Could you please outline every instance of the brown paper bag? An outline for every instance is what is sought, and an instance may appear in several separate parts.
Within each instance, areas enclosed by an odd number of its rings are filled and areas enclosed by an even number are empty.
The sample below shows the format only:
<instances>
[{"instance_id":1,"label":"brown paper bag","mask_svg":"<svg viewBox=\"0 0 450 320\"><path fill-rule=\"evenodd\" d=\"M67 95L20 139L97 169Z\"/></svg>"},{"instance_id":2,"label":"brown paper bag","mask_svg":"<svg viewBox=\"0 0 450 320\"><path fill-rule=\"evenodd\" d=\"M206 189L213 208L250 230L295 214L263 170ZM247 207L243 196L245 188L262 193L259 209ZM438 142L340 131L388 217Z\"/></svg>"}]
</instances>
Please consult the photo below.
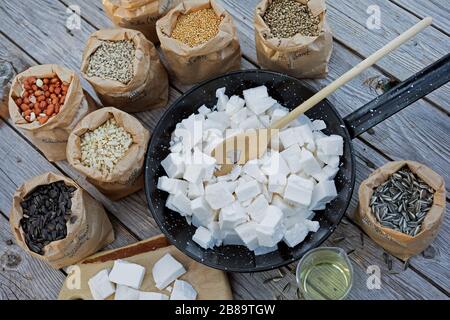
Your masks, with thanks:
<instances>
[{"instance_id":1,"label":"brown paper bag","mask_svg":"<svg viewBox=\"0 0 450 320\"><path fill-rule=\"evenodd\" d=\"M213 0L192 0L183 2L167 13L164 17L157 21L157 32L161 43L161 47L167 62L174 75L184 84L192 84L223 73L240 68L241 52L236 30L231 17L226 11ZM222 17L218 34L207 42L193 48L177 40L170 37L180 15L208 8L212 8L218 16Z\"/></svg>"},{"instance_id":2,"label":"brown paper bag","mask_svg":"<svg viewBox=\"0 0 450 320\"><path fill-rule=\"evenodd\" d=\"M34 66L19 74L14 78L9 95L9 112L13 124L23 131L44 154L49 161L65 160L66 156L66 147L68 136L80 119L97 108L94 101L86 92L84 96L79 77L73 71L61 66L52 64L42 65ZM65 101L59 113L42 125L38 122L28 123L22 116L19 108L13 98L18 97L22 95L22 84L24 79L31 76L42 77L50 77L56 74L63 81L70 83Z\"/></svg>"},{"instance_id":3,"label":"brown paper bag","mask_svg":"<svg viewBox=\"0 0 450 320\"><path fill-rule=\"evenodd\" d=\"M83 54L81 72L83 76L95 89L103 105L116 107L127 112L138 112L157 108L165 106L168 100L169 86L167 73L160 61L158 53L153 44L149 41L139 31L117 28L119 29L105 29L97 31L90 36ZM136 50L135 58L133 62L134 76L128 84L124 84L118 81L99 78L101 77L89 77L86 73L89 63L90 57L101 44L101 40L132 40L135 46Z\"/></svg>"},{"instance_id":4,"label":"brown paper bag","mask_svg":"<svg viewBox=\"0 0 450 320\"><path fill-rule=\"evenodd\" d=\"M45 261L52 267L56 269L68 266L76 263L91 255L110 243L114 241L114 231L106 213L102 205L94 199L85 191L72 180L64 176L49 172L33 178L27 181L15 191L13 202L10 214L10 225L19 245L32 256ZM58 181L62 181L67 185L77 188L72 197L71 218L67 223L67 234L66 238L49 243L44 249L44 255L40 255L30 250L25 241L25 236L19 222L23 216L21 201L32 191L38 186L52 183Z\"/></svg>"},{"instance_id":5,"label":"brown paper bag","mask_svg":"<svg viewBox=\"0 0 450 320\"><path fill-rule=\"evenodd\" d=\"M116 26L126 28L137 30L143 33L147 39L156 44L159 42L156 31L156 21L169 10L179 4L183 0L103 0L103 5L106 13Z\"/></svg>"},{"instance_id":6,"label":"brown paper bag","mask_svg":"<svg viewBox=\"0 0 450 320\"><path fill-rule=\"evenodd\" d=\"M413 256L418 254L428 247L437 235L444 217L446 204L444 179L432 170L424 165L413 161L396 161L388 163L376 170L365 180L361 184L359 190L359 207L356 216L356 221L370 237L387 251L402 260L406 260ZM423 221L422 229L417 235L413 237L383 226L379 224L370 207L370 200L373 194L373 190L384 182L394 173L406 165L414 173L434 189L433 205Z\"/></svg>"},{"instance_id":7,"label":"brown paper bag","mask_svg":"<svg viewBox=\"0 0 450 320\"><path fill-rule=\"evenodd\" d=\"M80 121L69 137L67 148L67 160L73 167L86 176L88 181L95 185L99 190L113 200L117 200L144 188L143 166L144 160L150 136L149 132L142 125L136 118L120 110L111 107L107 107L98 110L90 114ZM119 126L123 127L126 131L132 135L133 143L122 159L119 160L110 174L104 174L97 169L86 167L81 163L81 150L80 145L81 137L85 132L94 130L111 118L114 118Z\"/></svg>"},{"instance_id":8,"label":"brown paper bag","mask_svg":"<svg viewBox=\"0 0 450 320\"><path fill-rule=\"evenodd\" d=\"M272 0L262 0L256 8L254 25L255 27L255 38L258 63L261 67L285 73L298 78L325 78L328 72L328 62L331 56L332 50L332 36L331 31L326 20L326 9L324 0L295 0L303 4L307 4L310 9L316 16L320 14L320 33L318 37L303 36L298 34L291 38L270 38L270 29L263 20L263 16L265 12Z\"/></svg>"}]
</instances>

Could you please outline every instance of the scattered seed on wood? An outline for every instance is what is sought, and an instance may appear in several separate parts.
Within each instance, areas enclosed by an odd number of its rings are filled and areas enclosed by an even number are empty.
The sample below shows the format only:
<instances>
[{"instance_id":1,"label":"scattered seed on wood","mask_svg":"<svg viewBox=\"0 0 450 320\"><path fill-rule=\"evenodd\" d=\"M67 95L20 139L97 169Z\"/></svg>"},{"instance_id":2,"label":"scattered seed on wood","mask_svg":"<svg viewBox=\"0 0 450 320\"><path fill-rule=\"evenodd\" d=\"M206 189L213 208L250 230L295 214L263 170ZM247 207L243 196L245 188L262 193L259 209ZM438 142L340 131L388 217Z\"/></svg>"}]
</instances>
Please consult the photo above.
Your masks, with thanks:
<instances>
[{"instance_id":1,"label":"scattered seed on wood","mask_svg":"<svg viewBox=\"0 0 450 320\"><path fill-rule=\"evenodd\" d=\"M277 282L283 279L283 277L275 276L276 277L272 277L264 280L263 283L264 284L266 284L270 282Z\"/></svg>"},{"instance_id":2,"label":"scattered seed on wood","mask_svg":"<svg viewBox=\"0 0 450 320\"><path fill-rule=\"evenodd\" d=\"M332 243L335 244L339 243L345 240L345 237L343 236L339 237L337 237L331 240Z\"/></svg>"},{"instance_id":3,"label":"scattered seed on wood","mask_svg":"<svg viewBox=\"0 0 450 320\"><path fill-rule=\"evenodd\" d=\"M171 37L180 41L192 47L200 45L215 37L219 31L219 26L222 19L216 15L215 11L212 8L208 8L185 14L180 15L172 32Z\"/></svg>"},{"instance_id":4,"label":"scattered seed on wood","mask_svg":"<svg viewBox=\"0 0 450 320\"><path fill-rule=\"evenodd\" d=\"M392 270L393 262L391 258L389 256L389 258L387 262L388 270Z\"/></svg>"},{"instance_id":5,"label":"scattered seed on wood","mask_svg":"<svg viewBox=\"0 0 450 320\"><path fill-rule=\"evenodd\" d=\"M301 300L304 298L299 288L297 286L296 294L298 299Z\"/></svg>"},{"instance_id":6,"label":"scattered seed on wood","mask_svg":"<svg viewBox=\"0 0 450 320\"><path fill-rule=\"evenodd\" d=\"M6 245L10 246L13 245L13 241L10 239L9 239L5 241Z\"/></svg>"},{"instance_id":7,"label":"scattered seed on wood","mask_svg":"<svg viewBox=\"0 0 450 320\"><path fill-rule=\"evenodd\" d=\"M294 0L273 0L264 14L263 19L269 28L272 37L283 38L290 38L298 34L305 36L318 36L320 32L319 27L320 20L319 16L314 16L306 5Z\"/></svg>"},{"instance_id":8,"label":"scattered seed on wood","mask_svg":"<svg viewBox=\"0 0 450 320\"><path fill-rule=\"evenodd\" d=\"M350 255L354 253L355 251L355 249L349 249L351 250L347 251L347 255Z\"/></svg>"},{"instance_id":9,"label":"scattered seed on wood","mask_svg":"<svg viewBox=\"0 0 450 320\"><path fill-rule=\"evenodd\" d=\"M423 257L427 259L434 259L435 257L436 251L434 247L432 246L428 246L422 253Z\"/></svg>"},{"instance_id":10,"label":"scattered seed on wood","mask_svg":"<svg viewBox=\"0 0 450 320\"><path fill-rule=\"evenodd\" d=\"M361 246L364 247L364 235L361 231L360 233L360 238Z\"/></svg>"},{"instance_id":11,"label":"scattered seed on wood","mask_svg":"<svg viewBox=\"0 0 450 320\"><path fill-rule=\"evenodd\" d=\"M277 269L278 273L279 273L280 277L284 277L286 275L280 270L282 269Z\"/></svg>"},{"instance_id":12,"label":"scattered seed on wood","mask_svg":"<svg viewBox=\"0 0 450 320\"><path fill-rule=\"evenodd\" d=\"M389 256L387 252L383 252L383 257L384 263L387 265L388 264Z\"/></svg>"},{"instance_id":13,"label":"scattered seed on wood","mask_svg":"<svg viewBox=\"0 0 450 320\"><path fill-rule=\"evenodd\" d=\"M282 277L275 277L275 279L274 277L272 281L274 282L278 282L284 278Z\"/></svg>"},{"instance_id":14,"label":"scattered seed on wood","mask_svg":"<svg viewBox=\"0 0 450 320\"><path fill-rule=\"evenodd\" d=\"M408 269L409 265L409 259L405 261L403 266L403 270L406 271Z\"/></svg>"},{"instance_id":15,"label":"scattered seed on wood","mask_svg":"<svg viewBox=\"0 0 450 320\"><path fill-rule=\"evenodd\" d=\"M415 236L420 233L423 220L433 204L434 190L412 172L406 166L390 176L390 178L375 189L370 202L370 206L373 213L377 220L382 226L393 229L411 236Z\"/></svg>"},{"instance_id":16,"label":"scattered seed on wood","mask_svg":"<svg viewBox=\"0 0 450 320\"><path fill-rule=\"evenodd\" d=\"M285 283L287 284L283 287L282 292L285 293L289 291L291 287L291 285L288 281L288 283Z\"/></svg>"}]
</instances>

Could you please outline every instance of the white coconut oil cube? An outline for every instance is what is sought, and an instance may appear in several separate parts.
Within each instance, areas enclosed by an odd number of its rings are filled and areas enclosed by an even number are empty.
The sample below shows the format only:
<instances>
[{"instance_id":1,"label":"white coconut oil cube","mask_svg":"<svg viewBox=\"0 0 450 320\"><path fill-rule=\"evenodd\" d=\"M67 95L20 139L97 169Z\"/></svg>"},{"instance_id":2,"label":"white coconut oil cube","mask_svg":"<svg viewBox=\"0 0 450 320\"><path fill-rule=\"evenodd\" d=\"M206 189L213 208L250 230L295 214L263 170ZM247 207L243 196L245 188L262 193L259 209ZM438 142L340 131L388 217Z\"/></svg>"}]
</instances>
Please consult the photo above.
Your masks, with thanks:
<instances>
[{"instance_id":1,"label":"white coconut oil cube","mask_svg":"<svg viewBox=\"0 0 450 320\"><path fill-rule=\"evenodd\" d=\"M221 181L214 184L210 184L205 187L205 198L208 203L211 207L211 208L215 210L223 208L231 204L235 200L233 195L229 190L228 182Z\"/></svg>"},{"instance_id":2,"label":"white coconut oil cube","mask_svg":"<svg viewBox=\"0 0 450 320\"><path fill-rule=\"evenodd\" d=\"M109 280L108 273L108 269L104 269L98 272L98 273L88 280L88 285L90 289L91 294L94 300L104 300L110 296L115 292L115 287L113 283Z\"/></svg>"},{"instance_id":3,"label":"white coconut oil cube","mask_svg":"<svg viewBox=\"0 0 450 320\"><path fill-rule=\"evenodd\" d=\"M152 272L153 278L155 282L156 286L159 290L162 290L175 280L186 272L186 271L182 264L177 261L177 260L173 258L171 254L167 253L162 258L157 261L153 267Z\"/></svg>"},{"instance_id":4,"label":"white coconut oil cube","mask_svg":"<svg viewBox=\"0 0 450 320\"><path fill-rule=\"evenodd\" d=\"M284 192L284 199L303 206L309 206L311 202L314 187L314 183L307 179L300 177L296 175L291 175L288 179L286 188Z\"/></svg>"},{"instance_id":5,"label":"white coconut oil cube","mask_svg":"<svg viewBox=\"0 0 450 320\"><path fill-rule=\"evenodd\" d=\"M213 237L211 232L206 228L202 226L201 226L196 229L192 239L195 242L200 246L205 249L209 249L214 247L215 241Z\"/></svg>"},{"instance_id":6,"label":"white coconut oil cube","mask_svg":"<svg viewBox=\"0 0 450 320\"><path fill-rule=\"evenodd\" d=\"M185 281L181 280L176 280L173 286L172 292L171 293L170 300L196 300L197 294L196 290L194 289L192 285Z\"/></svg>"},{"instance_id":7,"label":"white coconut oil cube","mask_svg":"<svg viewBox=\"0 0 450 320\"><path fill-rule=\"evenodd\" d=\"M146 269L144 267L134 263L126 262L128 261L118 259L114 261L113 267L109 275L109 280L114 283L130 287L135 289L139 289L142 283L145 273Z\"/></svg>"}]
</instances>

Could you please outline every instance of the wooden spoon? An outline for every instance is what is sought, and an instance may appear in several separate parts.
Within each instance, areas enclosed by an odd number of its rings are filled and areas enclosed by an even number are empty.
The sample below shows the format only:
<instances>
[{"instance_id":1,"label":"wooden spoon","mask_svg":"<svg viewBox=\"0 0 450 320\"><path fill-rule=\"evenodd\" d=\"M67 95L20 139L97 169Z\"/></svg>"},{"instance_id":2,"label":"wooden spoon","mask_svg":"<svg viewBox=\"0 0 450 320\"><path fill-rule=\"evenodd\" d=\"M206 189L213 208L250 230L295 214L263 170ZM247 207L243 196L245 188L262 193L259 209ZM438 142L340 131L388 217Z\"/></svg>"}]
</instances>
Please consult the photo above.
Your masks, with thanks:
<instances>
[{"instance_id":1,"label":"wooden spoon","mask_svg":"<svg viewBox=\"0 0 450 320\"><path fill-rule=\"evenodd\" d=\"M432 17L426 17L411 28L403 33L383 47L371 55L304 102L298 106L288 114L277 121L267 129L253 129L236 135L226 139L216 146L212 152L212 156L216 158L217 164L222 165L220 169L216 170L215 175L220 176L230 173L235 164L245 164L247 161L261 157L265 152L272 136L280 129L284 128L288 124L313 107L349 81L374 64L386 55L400 46L432 23Z\"/></svg>"}]
</instances>

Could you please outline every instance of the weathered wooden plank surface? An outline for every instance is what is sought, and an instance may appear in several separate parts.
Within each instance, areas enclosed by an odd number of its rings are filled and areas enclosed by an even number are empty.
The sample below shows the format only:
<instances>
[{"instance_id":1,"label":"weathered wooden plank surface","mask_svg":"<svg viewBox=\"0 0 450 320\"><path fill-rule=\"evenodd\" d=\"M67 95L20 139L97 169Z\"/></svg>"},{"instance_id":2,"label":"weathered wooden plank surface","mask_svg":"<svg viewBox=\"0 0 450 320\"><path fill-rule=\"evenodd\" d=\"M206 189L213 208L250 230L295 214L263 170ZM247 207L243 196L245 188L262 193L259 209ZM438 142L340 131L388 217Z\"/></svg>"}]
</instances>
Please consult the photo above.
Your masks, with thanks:
<instances>
[{"instance_id":1,"label":"weathered wooden plank surface","mask_svg":"<svg viewBox=\"0 0 450 320\"><path fill-rule=\"evenodd\" d=\"M407 29L419 20L409 13L388 1L380 0L376 1L328 0L327 4L328 20L332 30L334 39L344 44L360 55L366 57ZM380 68L387 71L387 75L391 75L399 79L405 79L449 52L450 43L447 36L433 28L429 28L376 64ZM237 24L241 45L246 48L245 53L251 61L257 62L254 41L254 31L253 24L254 8L260 0L249 0L245 1L233 0L221 0L222 5L232 14ZM382 16L382 30L369 30L365 27L368 16L366 12L368 5L379 5ZM448 85L427 96L446 110L450 111L448 100L450 85ZM335 40L334 52L342 49ZM329 78L334 76L330 74Z\"/></svg>"},{"instance_id":2,"label":"weathered wooden plank surface","mask_svg":"<svg viewBox=\"0 0 450 320\"><path fill-rule=\"evenodd\" d=\"M16 244L10 229L8 220L0 214L0 300L17 300L54 299L58 294L61 286L65 277L63 273L58 270L52 269L42 262L33 258L27 254Z\"/></svg>"},{"instance_id":3,"label":"weathered wooden plank surface","mask_svg":"<svg viewBox=\"0 0 450 320\"><path fill-rule=\"evenodd\" d=\"M247 288L247 289L246 290L242 290L242 294L240 295L239 296L240 292L239 292L238 296L245 297L252 291L255 291L248 289L248 288L252 288L250 283L254 283L258 284L255 286L259 287L261 284L260 278L256 281L253 280L255 279L250 279L253 281L249 281L245 276L246 275L236 275L236 276L239 281L238 280L238 285L235 285L236 281L233 281L233 287L238 288L236 289ZM138 214L137 217L136 221L131 221L132 225L137 228L139 228L139 224L140 222L140 226L141 230L142 230L142 226L147 216L145 215L149 213L145 207L145 198L143 197L138 197L136 203L137 206L142 208L142 214ZM149 115L145 115L142 119L144 121L148 120L153 121L153 125L155 123L154 121L158 119L158 114L154 114L154 115L150 113ZM135 212L136 211L136 207L132 208L135 203L131 202L133 203L128 207L125 206L126 211L124 213L129 216L129 212ZM118 206L115 204L111 204L111 206L114 210L116 213L124 208L122 204ZM269 298L272 296L269 291L269 294L263 293L257 293L259 294L263 294L265 298ZM65 58L63 57L58 57L60 59L65 62ZM355 90L355 94L359 94L359 92ZM129 223L126 223L127 227L129 227ZM144 231L138 231L141 233L146 232ZM263 273L263 277L267 276ZM72 67L77 69L77 66ZM282 288L277 288L281 291ZM60 12L62 12L60 8L59 7ZM95 192L91 190L90 192ZM130 211L130 209L134 210ZM369 261L371 260L373 259L369 259ZM240 278L244 277L244 279ZM59 162L58 165L60 165ZM57 57L56 55L54 56Z\"/></svg>"},{"instance_id":4,"label":"weathered wooden plank surface","mask_svg":"<svg viewBox=\"0 0 450 320\"><path fill-rule=\"evenodd\" d=\"M426 101L421 100L406 108L393 117L378 124L370 133L363 134L362 138L392 159L405 159L414 160L428 165L446 178L447 190L450 190L450 167L447 162L450 157L450 146L442 141L450 141L450 123L446 114L433 107ZM334 93L328 99L337 109L341 115L346 115L378 96L375 90L366 84L366 80L375 77L383 78L387 76L374 68L370 68ZM252 20L248 18L258 0L250 0L243 2L236 0L222 1L222 3L233 16L236 22L240 38L241 46L245 55L256 62L253 25ZM329 66L329 74L327 79L305 81L316 89L320 89L361 61L362 59L335 41L334 49Z\"/></svg>"},{"instance_id":5,"label":"weathered wooden plank surface","mask_svg":"<svg viewBox=\"0 0 450 320\"><path fill-rule=\"evenodd\" d=\"M434 20L433 25L440 30L450 36L450 34L449 4L447 0L429 0L425 1L409 0L390 0L394 3L409 11L415 15L419 17L423 18L427 16L432 16Z\"/></svg>"},{"instance_id":6,"label":"weathered wooden plank surface","mask_svg":"<svg viewBox=\"0 0 450 320\"><path fill-rule=\"evenodd\" d=\"M388 39L393 39L419 21L418 18L389 1L381 0L364 0L360 1L344 0L332 0L327 2L329 9L329 19L333 32L334 37L353 50L366 57L384 45ZM380 61L377 65L395 77L403 80L450 52L450 38L435 28L427 28L409 41ZM450 112L449 98L450 90L450 85L448 84L428 95L428 98ZM367 8L374 5L379 6L381 14L381 30L369 30L366 26L366 21L369 16L366 12ZM449 17L450 11L447 5L446 13Z\"/></svg>"}]
</instances>

